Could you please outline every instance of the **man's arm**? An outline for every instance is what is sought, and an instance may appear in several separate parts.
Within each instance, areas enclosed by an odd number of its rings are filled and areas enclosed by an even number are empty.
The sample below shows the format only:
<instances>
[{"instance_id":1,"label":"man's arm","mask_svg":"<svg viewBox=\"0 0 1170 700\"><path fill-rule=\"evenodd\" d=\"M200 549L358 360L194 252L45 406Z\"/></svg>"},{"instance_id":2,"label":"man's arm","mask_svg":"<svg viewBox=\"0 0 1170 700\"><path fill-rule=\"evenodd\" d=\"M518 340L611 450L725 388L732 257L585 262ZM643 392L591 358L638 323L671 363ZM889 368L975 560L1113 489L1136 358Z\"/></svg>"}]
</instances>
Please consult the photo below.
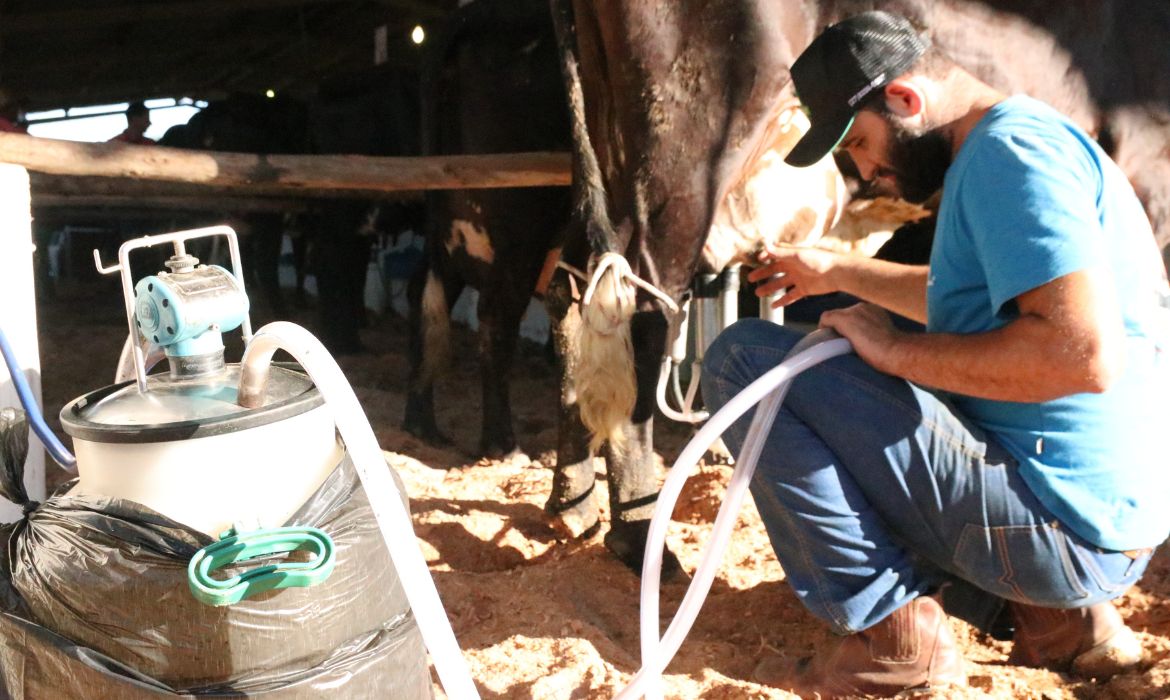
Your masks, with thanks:
<instances>
[{"instance_id":1,"label":"man's arm","mask_svg":"<svg viewBox=\"0 0 1170 700\"><path fill-rule=\"evenodd\" d=\"M927 266L904 265L855 255L837 253L814 248L785 246L769 249L759 256L763 265L748 274L751 281L773 278L758 287L756 293L762 297L786 289L776 305L786 306L804 297L842 291L922 323L926 322L926 288L928 273Z\"/></svg>"},{"instance_id":2,"label":"man's arm","mask_svg":"<svg viewBox=\"0 0 1170 700\"><path fill-rule=\"evenodd\" d=\"M1037 403L1076 393L1104 391L1124 368L1124 327L1109 274L1097 266L1068 274L1016 297L1020 316L1002 328L989 332L969 335L908 333L897 331L883 312L867 304L824 313L820 325L833 328L851 341L859 355L878 370L927 386L986 399Z\"/></svg>"}]
</instances>

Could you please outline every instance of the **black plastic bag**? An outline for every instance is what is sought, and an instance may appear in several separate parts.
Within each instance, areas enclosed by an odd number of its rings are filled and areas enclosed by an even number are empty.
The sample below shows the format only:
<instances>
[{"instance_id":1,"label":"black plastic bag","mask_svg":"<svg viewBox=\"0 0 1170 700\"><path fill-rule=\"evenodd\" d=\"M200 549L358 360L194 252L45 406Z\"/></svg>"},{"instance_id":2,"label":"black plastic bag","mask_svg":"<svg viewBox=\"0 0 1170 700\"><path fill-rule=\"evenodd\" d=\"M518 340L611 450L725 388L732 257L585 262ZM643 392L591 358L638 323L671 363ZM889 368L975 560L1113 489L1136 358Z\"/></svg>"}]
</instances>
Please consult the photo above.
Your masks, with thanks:
<instances>
[{"instance_id":1,"label":"black plastic bag","mask_svg":"<svg viewBox=\"0 0 1170 700\"><path fill-rule=\"evenodd\" d=\"M29 447L28 436L29 428L24 410L6 407L0 409L0 496L21 506L29 502L23 482L23 470Z\"/></svg>"},{"instance_id":2,"label":"black plastic bag","mask_svg":"<svg viewBox=\"0 0 1170 700\"><path fill-rule=\"evenodd\" d=\"M186 567L192 555L211 539L138 504L124 500L69 495L71 482L19 522L0 529L8 544L0 556L0 697L29 698L263 697L268 698L432 698L432 686L422 639L354 468L347 455L313 497L288 522L321 528L335 540L337 564L330 578L316 586L272 591L224 608L200 604L188 590Z\"/></svg>"}]
</instances>

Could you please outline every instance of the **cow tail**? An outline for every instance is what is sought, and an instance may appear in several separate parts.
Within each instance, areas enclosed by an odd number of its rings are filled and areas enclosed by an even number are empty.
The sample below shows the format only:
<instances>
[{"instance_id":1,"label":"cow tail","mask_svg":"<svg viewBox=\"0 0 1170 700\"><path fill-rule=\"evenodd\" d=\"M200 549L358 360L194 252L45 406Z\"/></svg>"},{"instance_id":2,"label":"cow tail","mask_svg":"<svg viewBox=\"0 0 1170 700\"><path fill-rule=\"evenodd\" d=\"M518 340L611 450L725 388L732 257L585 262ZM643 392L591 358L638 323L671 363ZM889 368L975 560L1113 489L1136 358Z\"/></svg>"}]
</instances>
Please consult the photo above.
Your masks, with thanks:
<instances>
[{"instance_id":1,"label":"cow tail","mask_svg":"<svg viewBox=\"0 0 1170 700\"><path fill-rule=\"evenodd\" d=\"M633 412L637 393L630 319L635 309L633 288L617 275L607 274L598 281L590 303L581 306L582 322L579 327L577 366L575 374L577 401L582 421L592 434L590 447L595 453L607 440L613 450L620 452L625 441L621 428Z\"/></svg>"},{"instance_id":2,"label":"cow tail","mask_svg":"<svg viewBox=\"0 0 1170 700\"><path fill-rule=\"evenodd\" d=\"M450 352L450 307L444 286L433 270L428 271L422 295L421 307L422 337L423 341L421 370L420 375L424 383L431 383L441 370L448 365Z\"/></svg>"}]
</instances>

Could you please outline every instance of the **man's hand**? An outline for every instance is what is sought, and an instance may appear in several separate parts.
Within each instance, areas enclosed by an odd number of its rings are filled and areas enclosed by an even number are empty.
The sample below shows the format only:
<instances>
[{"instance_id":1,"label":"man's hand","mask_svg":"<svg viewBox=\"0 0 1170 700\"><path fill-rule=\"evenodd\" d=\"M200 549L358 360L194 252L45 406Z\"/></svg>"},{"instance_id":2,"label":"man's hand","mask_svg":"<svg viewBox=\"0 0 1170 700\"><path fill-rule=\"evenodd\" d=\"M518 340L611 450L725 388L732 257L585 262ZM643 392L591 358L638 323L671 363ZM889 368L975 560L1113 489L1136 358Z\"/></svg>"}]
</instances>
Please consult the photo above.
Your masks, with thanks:
<instances>
[{"instance_id":1,"label":"man's hand","mask_svg":"<svg viewBox=\"0 0 1170 700\"><path fill-rule=\"evenodd\" d=\"M758 258L762 266L750 271L748 278L751 282L772 278L756 288L756 295L762 297L784 290L785 294L773 304L774 308L785 306L805 297L830 293L840 290L831 273L838 263L841 255L830 251L810 247L779 246L769 247L760 253Z\"/></svg>"},{"instance_id":2,"label":"man's hand","mask_svg":"<svg viewBox=\"0 0 1170 700\"><path fill-rule=\"evenodd\" d=\"M758 256L761 266L750 273L748 279L753 282L765 281L756 288L756 294L762 298L778 292L785 292L772 306L782 307L809 296L840 292L849 294L920 322L926 322L926 296L927 266L904 265L847 253L840 253L809 247L787 246L770 246Z\"/></svg>"},{"instance_id":3,"label":"man's hand","mask_svg":"<svg viewBox=\"0 0 1170 700\"><path fill-rule=\"evenodd\" d=\"M819 325L823 328L831 328L851 342L855 351L865 362L881 372L896 374L892 361L891 350L895 347L897 338L901 333L893 325L888 312L874 304L862 303L842 309L825 311L821 316Z\"/></svg>"}]
</instances>

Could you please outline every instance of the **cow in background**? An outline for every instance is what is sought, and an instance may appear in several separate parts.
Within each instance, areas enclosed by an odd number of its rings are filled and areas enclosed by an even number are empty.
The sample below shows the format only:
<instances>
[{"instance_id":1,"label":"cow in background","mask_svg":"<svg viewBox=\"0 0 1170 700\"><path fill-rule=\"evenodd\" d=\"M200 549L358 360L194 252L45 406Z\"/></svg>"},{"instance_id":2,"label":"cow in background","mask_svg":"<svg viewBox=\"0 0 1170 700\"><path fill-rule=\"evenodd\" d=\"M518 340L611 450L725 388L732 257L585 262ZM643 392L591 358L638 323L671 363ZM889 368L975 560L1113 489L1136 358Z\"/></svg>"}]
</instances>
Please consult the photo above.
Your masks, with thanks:
<instances>
[{"instance_id":1,"label":"cow in background","mask_svg":"<svg viewBox=\"0 0 1170 700\"><path fill-rule=\"evenodd\" d=\"M272 99L256 95L239 93L211 103L184 124L170 127L159 142L160 145L179 148L262 154L288 154L309 152L308 107L300 101L284 98ZM279 266L287 215L277 211L255 212L227 213L239 236L245 272L250 290L258 289L272 316L283 319L287 314L287 309L279 281ZM304 245L304 241L298 239L293 245Z\"/></svg>"},{"instance_id":2,"label":"cow in background","mask_svg":"<svg viewBox=\"0 0 1170 700\"><path fill-rule=\"evenodd\" d=\"M1016 3L1005 0L791 0L698 0L682 3L659 0L550 0L570 99L574 147L574 209L562 257L582 269L621 256L633 272L675 303L683 297L719 205L767 145L779 106L791 96L787 68L820 29L844 16L877 7L900 12L930 29L937 44L976 75L1006 91L1028 91L1092 128L1127 171L1147 205L1162 245L1170 240L1169 200L1170 124L1166 75L1170 73L1170 6L1154 0L1116 0L1091 3L1050 0ZM577 391L562 391L562 420L584 419L597 440L604 440L612 492L618 494L608 546L632 564L641 560L646 528L657 493L651 438L654 378L675 315L661 297L629 284L631 276L620 268L596 281L593 300L577 318L567 277L559 275L548 293L559 340L567 351L580 326ZM560 459L550 507L568 520L595 522L597 509L589 496L594 474L588 449L580 449L578 462ZM590 355L604 337L624 336L615 353Z\"/></svg>"},{"instance_id":3,"label":"cow in background","mask_svg":"<svg viewBox=\"0 0 1170 700\"><path fill-rule=\"evenodd\" d=\"M168 130L161 144L175 147L264 154L314 153L318 154L417 155L417 86L402 70L374 69L331 79L310 102L240 93L210 104L187 123ZM290 228L299 233L292 238L297 265L307 264L316 278L319 300L318 331L323 343L336 355L362 351L358 330L365 324L365 277L375 233L396 232L409 227L420 228L421 199L401 196L376 200L341 198L307 200L294 225L283 212L228 213L239 230L244 264L251 290L259 289L273 316L282 318L288 313L278 276L283 237ZM298 294L304 270L298 269Z\"/></svg>"},{"instance_id":4,"label":"cow in background","mask_svg":"<svg viewBox=\"0 0 1170 700\"><path fill-rule=\"evenodd\" d=\"M435 374L445 362L450 310L466 285L478 290L478 359L482 382L483 416L479 453L497 457L517 450L511 414L508 377L517 343L519 326L550 250L554 249L568 216L569 197L567 187L539 188L484 189L432 192L427 195L427 231L424 258L410 281L410 380L404 425L409 432L431 441L446 442L436 425L433 399ZM569 128L551 21L543 0L479 0L457 10L444 34L432 43L424 79L427 152L434 155L568 150Z\"/></svg>"},{"instance_id":5,"label":"cow in background","mask_svg":"<svg viewBox=\"0 0 1170 700\"><path fill-rule=\"evenodd\" d=\"M319 292L319 331L323 342L335 355L364 351L358 332L366 323L364 296L366 274L375 232L398 233L404 229L419 226L421 200L408 197L373 199L328 199L315 201L304 228L313 238L312 261ZM319 154L354 154L384 156L418 155L417 82L407 72L387 67L379 67L333 79L321 87L309 110L311 152Z\"/></svg>"},{"instance_id":6,"label":"cow in background","mask_svg":"<svg viewBox=\"0 0 1170 700\"><path fill-rule=\"evenodd\" d=\"M507 375L521 317L542 270L549 271L569 215L569 192L562 188L454 191L429 194L427 250L411 284L411 380L405 423L408 430L428 440L442 439L434 418L433 379L442 358L451 305L465 285L479 289L480 357L484 403L480 449L488 455L506 454L516 448L509 405ZM460 9L446 37L435 42L428 72L428 119L432 153L481 153L565 148L570 139L564 84L557 66L555 37L546 5L478 1ZM799 170L782 163L782 157L809 126L797 104L791 100L769 105L770 130L759 146L761 152L723 203L702 256L678 260L671 274L685 286L696 271L717 271L730 262L741 262L761 248L763 242L811 243L847 230L855 238L874 229L845 207L847 189L831 158L810 169ZM562 408L559 419L557 468L548 507L561 531L574 537L592 532L599 526L598 507L592 496L594 474L589 436L575 410L575 369L586 352L577 345L581 337L570 324L555 328L562 369ZM606 541L629 565L639 566L641 551L626 544L643 536L645 523L629 504L658 491L648 441L637 467L652 466L647 472L627 468L631 454L616 446L606 445L612 511L615 515ZM627 365L631 350L623 346L613 367ZM662 349L645 360L658 367ZM861 245L852 239L836 247Z\"/></svg>"}]
</instances>

